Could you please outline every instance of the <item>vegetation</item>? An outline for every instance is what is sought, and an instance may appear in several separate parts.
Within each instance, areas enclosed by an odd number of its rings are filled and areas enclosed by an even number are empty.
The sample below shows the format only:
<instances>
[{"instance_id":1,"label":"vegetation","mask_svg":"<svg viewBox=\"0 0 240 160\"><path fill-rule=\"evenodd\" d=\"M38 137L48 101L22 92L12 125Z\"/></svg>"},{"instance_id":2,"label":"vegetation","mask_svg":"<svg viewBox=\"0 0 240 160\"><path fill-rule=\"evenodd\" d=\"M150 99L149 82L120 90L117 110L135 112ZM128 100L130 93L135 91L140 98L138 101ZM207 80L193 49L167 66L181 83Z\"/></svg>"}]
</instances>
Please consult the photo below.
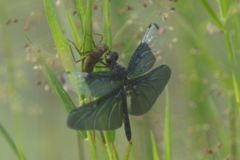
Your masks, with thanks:
<instances>
[{"instance_id":1,"label":"vegetation","mask_svg":"<svg viewBox=\"0 0 240 160\"><path fill-rule=\"evenodd\" d=\"M37 160L46 159L52 160L57 159L107 159L111 160L122 159L160 159L169 160L173 159L184 160L218 160L222 159L235 160L239 159L239 143L240 77L239 67L240 51L239 12L240 2L220 0L212 1L201 0L197 1L179 1L175 0L163 1L154 0L145 2L124 0L118 1L101 0L95 1L59 1L55 2L48 0L35 2L23 1L9 4L6 0L0 2L1 28L1 43L0 47L2 60L0 72L0 101L1 105L0 120L0 159L33 159ZM123 127L114 131L103 132L81 131L76 132L66 127L66 119L69 112L76 106L83 103L85 98L64 90L64 86L59 81L61 73L68 71L82 70L83 63L74 63L69 47L66 43L68 39L74 42L78 47L82 46L82 51L88 51L93 49L93 44L106 43L110 50L116 51L120 54L119 62L127 66L130 58L140 41L148 25L154 22L160 26L158 45L156 49L157 54L157 65L166 64L172 68L172 76L163 93L150 112L140 117L130 116L133 134L132 144L128 143L125 136ZM103 39L100 43L101 37L96 34L103 34ZM79 57L75 50L75 57ZM50 85L52 91L48 90ZM106 140L104 144L102 137Z\"/></svg>"}]
</instances>

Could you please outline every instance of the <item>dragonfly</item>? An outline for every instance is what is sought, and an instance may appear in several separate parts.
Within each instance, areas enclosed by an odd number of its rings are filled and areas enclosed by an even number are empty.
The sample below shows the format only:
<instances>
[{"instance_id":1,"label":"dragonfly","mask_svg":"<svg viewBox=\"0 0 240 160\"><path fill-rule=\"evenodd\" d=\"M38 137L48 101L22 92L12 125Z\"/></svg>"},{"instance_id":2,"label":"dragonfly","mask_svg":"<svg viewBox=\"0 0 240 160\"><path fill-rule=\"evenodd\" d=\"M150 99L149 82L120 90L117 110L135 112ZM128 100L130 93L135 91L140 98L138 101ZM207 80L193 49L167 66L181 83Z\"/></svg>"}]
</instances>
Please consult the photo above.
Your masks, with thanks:
<instances>
[{"instance_id":1,"label":"dragonfly","mask_svg":"<svg viewBox=\"0 0 240 160\"><path fill-rule=\"evenodd\" d=\"M161 65L149 71L153 66L156 60L154 53L155 39L155 33L159 29L158 25L153 23L149 25L141 42L131 57L128 67L126 68L122 65L117 63L118 55L117 51L106 54L106 65L109 69L109 71L104 71L87 73L83 72L66 72L67 76L71 79L72 85L77 88L79 93L85 95L91 95L91 97L96 97L97 99L80 106L71 111L67 120L67 124L69 128L77 130L114 130L121 127L124 122L125 134L128 141L132 139L129 115L138 116L146 113L150 110L165 87L170 78L171 70L167 65ZM129 104L127 97L129 97Z\"/></svg>"},{"instance_id":2,"label":"dragonfly","mask_svg":"<svg viewBox=\"0 0 240 160\"><path fill-rule=\"evenodd\" d=\"M96 45L94 44L96 43L92 42L94 46L94 49L88 51L82 52L81 51L82 45L79 50L75 43L69 40L68 41L72 44L79 54L80 55L82 55L87 53L89 54L85 56L80 59L77 60L74 55L73 52L72 47L67 42L67 44L69 47L73 58L76 64L77 63L83 60L84 60L83 72L92 72L96 64L97 63L99 62L104 64L105 65L102 60L103 59L102 56L105 52L109 50L108 46L106 44L102 43L101 44L103 37L101 34L96 34L100 36L101 36L100 44Z\"/></svg>"}]
</instances>

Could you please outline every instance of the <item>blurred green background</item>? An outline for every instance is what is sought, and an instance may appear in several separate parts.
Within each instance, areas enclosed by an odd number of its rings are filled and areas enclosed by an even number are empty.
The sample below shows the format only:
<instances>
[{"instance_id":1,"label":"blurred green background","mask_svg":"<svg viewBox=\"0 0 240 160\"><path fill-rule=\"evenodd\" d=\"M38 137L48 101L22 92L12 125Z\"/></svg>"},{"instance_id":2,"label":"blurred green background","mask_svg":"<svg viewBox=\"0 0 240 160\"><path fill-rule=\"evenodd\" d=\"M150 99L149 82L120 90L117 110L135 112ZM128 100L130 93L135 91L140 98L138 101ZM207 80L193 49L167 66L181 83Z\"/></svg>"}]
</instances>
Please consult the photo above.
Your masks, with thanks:
<instances>
[{"instance_id":1,"label":"blurred green background","mask_svg":"<svg viewBox=\"0 0 240 160\"><path fill-rule=\"evenodd\" d=\"M218 29L200 1L182 0L142 1L112 0L111 4L111 20L113 40L113 49L120 54L119 62L127 66L129 60L141 39L148 25L153 22L158 24L161 29L159 44L160 54L156 66L165 63L172 69L172 75L168 84L170 104L170 109L172 148L172 159L183 160L208 160L238 159L239 145L239 97L238 98L239 86L239 60L240 52L239 11L240 3L236 0L229 1L229 7L225 15L219 7L220 1L214 1L208 2L223 25L225 29ZM66 126L67 115L55 95L49 90L47 84L35 85L45 79L43 74L31 53L25 35L39 49L39 53L43 55L47 63L56 75L65 72L54 48L54 43L45 14L43 2L35 0L7 1L1 0L0 5L0 23L1 27L0 38L0 77L0 123L6 130L16 143L22 145L24 155L30 160L52 160L79 159L77 133ZM164 159L163 151L165 146L163 142L165 107L165 90L149 113L139 117L130 116L133 138L132 159L136 158L141 160L152 159L151 153L150 130L153 131L160 159ZM66 12L71 13L75 11L74 1L52 1L64 35L69 39L73 39ZM102 20L102 1L95 0L93 8L93 29L95 33L101 33ZM18 159L3 136L0 136L0 159L9 160ZM119 156L122 160L127 144L123 127L116 130L116 137L115 146L118 151ZM91 158L87 142L81 141L80 149L84 151L86 160ZM70 92L73 101L77 102L78 97ZM99 37L95 35L95 43L99 43ZM77 26L78 22L76 16L72 15ZM100 152L99 150L99 159L104 159Z\"/></svg>"}]
</instances>

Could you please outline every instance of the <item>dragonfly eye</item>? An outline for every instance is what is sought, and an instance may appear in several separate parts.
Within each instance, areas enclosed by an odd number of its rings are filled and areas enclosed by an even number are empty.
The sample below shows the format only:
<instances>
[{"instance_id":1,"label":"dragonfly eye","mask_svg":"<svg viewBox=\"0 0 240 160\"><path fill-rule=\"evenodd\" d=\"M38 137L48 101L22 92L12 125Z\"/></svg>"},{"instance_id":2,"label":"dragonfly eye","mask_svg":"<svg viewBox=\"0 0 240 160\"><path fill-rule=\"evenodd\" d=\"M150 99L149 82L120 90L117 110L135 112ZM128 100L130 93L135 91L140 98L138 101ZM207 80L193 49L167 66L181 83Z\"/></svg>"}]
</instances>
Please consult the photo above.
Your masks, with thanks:
<instances>
[{"instance_id":1,"label":"dragonfly eye","mask_svg":"<svg viewBox=\"0 0 240 160\"><path fill-rule=\"evenodd\" d=\"M111 66L116 64L116 62L118 58L118 53L116 52L108 52L110 53L106 54L106 60L107 64Z\"/></svg>"}]
</instances>

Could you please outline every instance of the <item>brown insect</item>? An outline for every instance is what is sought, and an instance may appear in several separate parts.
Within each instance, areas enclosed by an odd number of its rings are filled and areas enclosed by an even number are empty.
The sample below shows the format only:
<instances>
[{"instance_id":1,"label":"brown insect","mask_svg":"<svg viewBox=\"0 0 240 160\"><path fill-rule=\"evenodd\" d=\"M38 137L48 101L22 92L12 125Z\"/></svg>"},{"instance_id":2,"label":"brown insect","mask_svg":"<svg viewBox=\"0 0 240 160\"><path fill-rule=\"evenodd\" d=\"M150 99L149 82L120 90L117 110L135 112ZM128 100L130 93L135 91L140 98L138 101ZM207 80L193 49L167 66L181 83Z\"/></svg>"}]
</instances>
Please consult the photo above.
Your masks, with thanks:
<instances>
[{"instance_id":1,"label":"brown insect","mask_svg":"<svg viewBox=\"0 0 240 160\"><path fill-rule=\"evenodd\" d=\"M84 65L82 71L83 72L92 72L96 64L97 63L99 62L105 65L107 65L103 62L101 61L103 60L102 56L105 52L109 50L108 46L106 44L102 44L102 37L103 39L102 35L98 34L96 34L101 36L100 44L96 45L93 41L94 47L95 48L89 51L81 52L82 46L78 49L74 42L68 40L75 48L79 54L81 56L87 53L88 53L87 55L77 60L76 59L73 53L72 48L68 43L67 43L70 48L72 56L73 56L75 63L77 63L83 60L84 60Z\"/></svg>"}]
</instances>

